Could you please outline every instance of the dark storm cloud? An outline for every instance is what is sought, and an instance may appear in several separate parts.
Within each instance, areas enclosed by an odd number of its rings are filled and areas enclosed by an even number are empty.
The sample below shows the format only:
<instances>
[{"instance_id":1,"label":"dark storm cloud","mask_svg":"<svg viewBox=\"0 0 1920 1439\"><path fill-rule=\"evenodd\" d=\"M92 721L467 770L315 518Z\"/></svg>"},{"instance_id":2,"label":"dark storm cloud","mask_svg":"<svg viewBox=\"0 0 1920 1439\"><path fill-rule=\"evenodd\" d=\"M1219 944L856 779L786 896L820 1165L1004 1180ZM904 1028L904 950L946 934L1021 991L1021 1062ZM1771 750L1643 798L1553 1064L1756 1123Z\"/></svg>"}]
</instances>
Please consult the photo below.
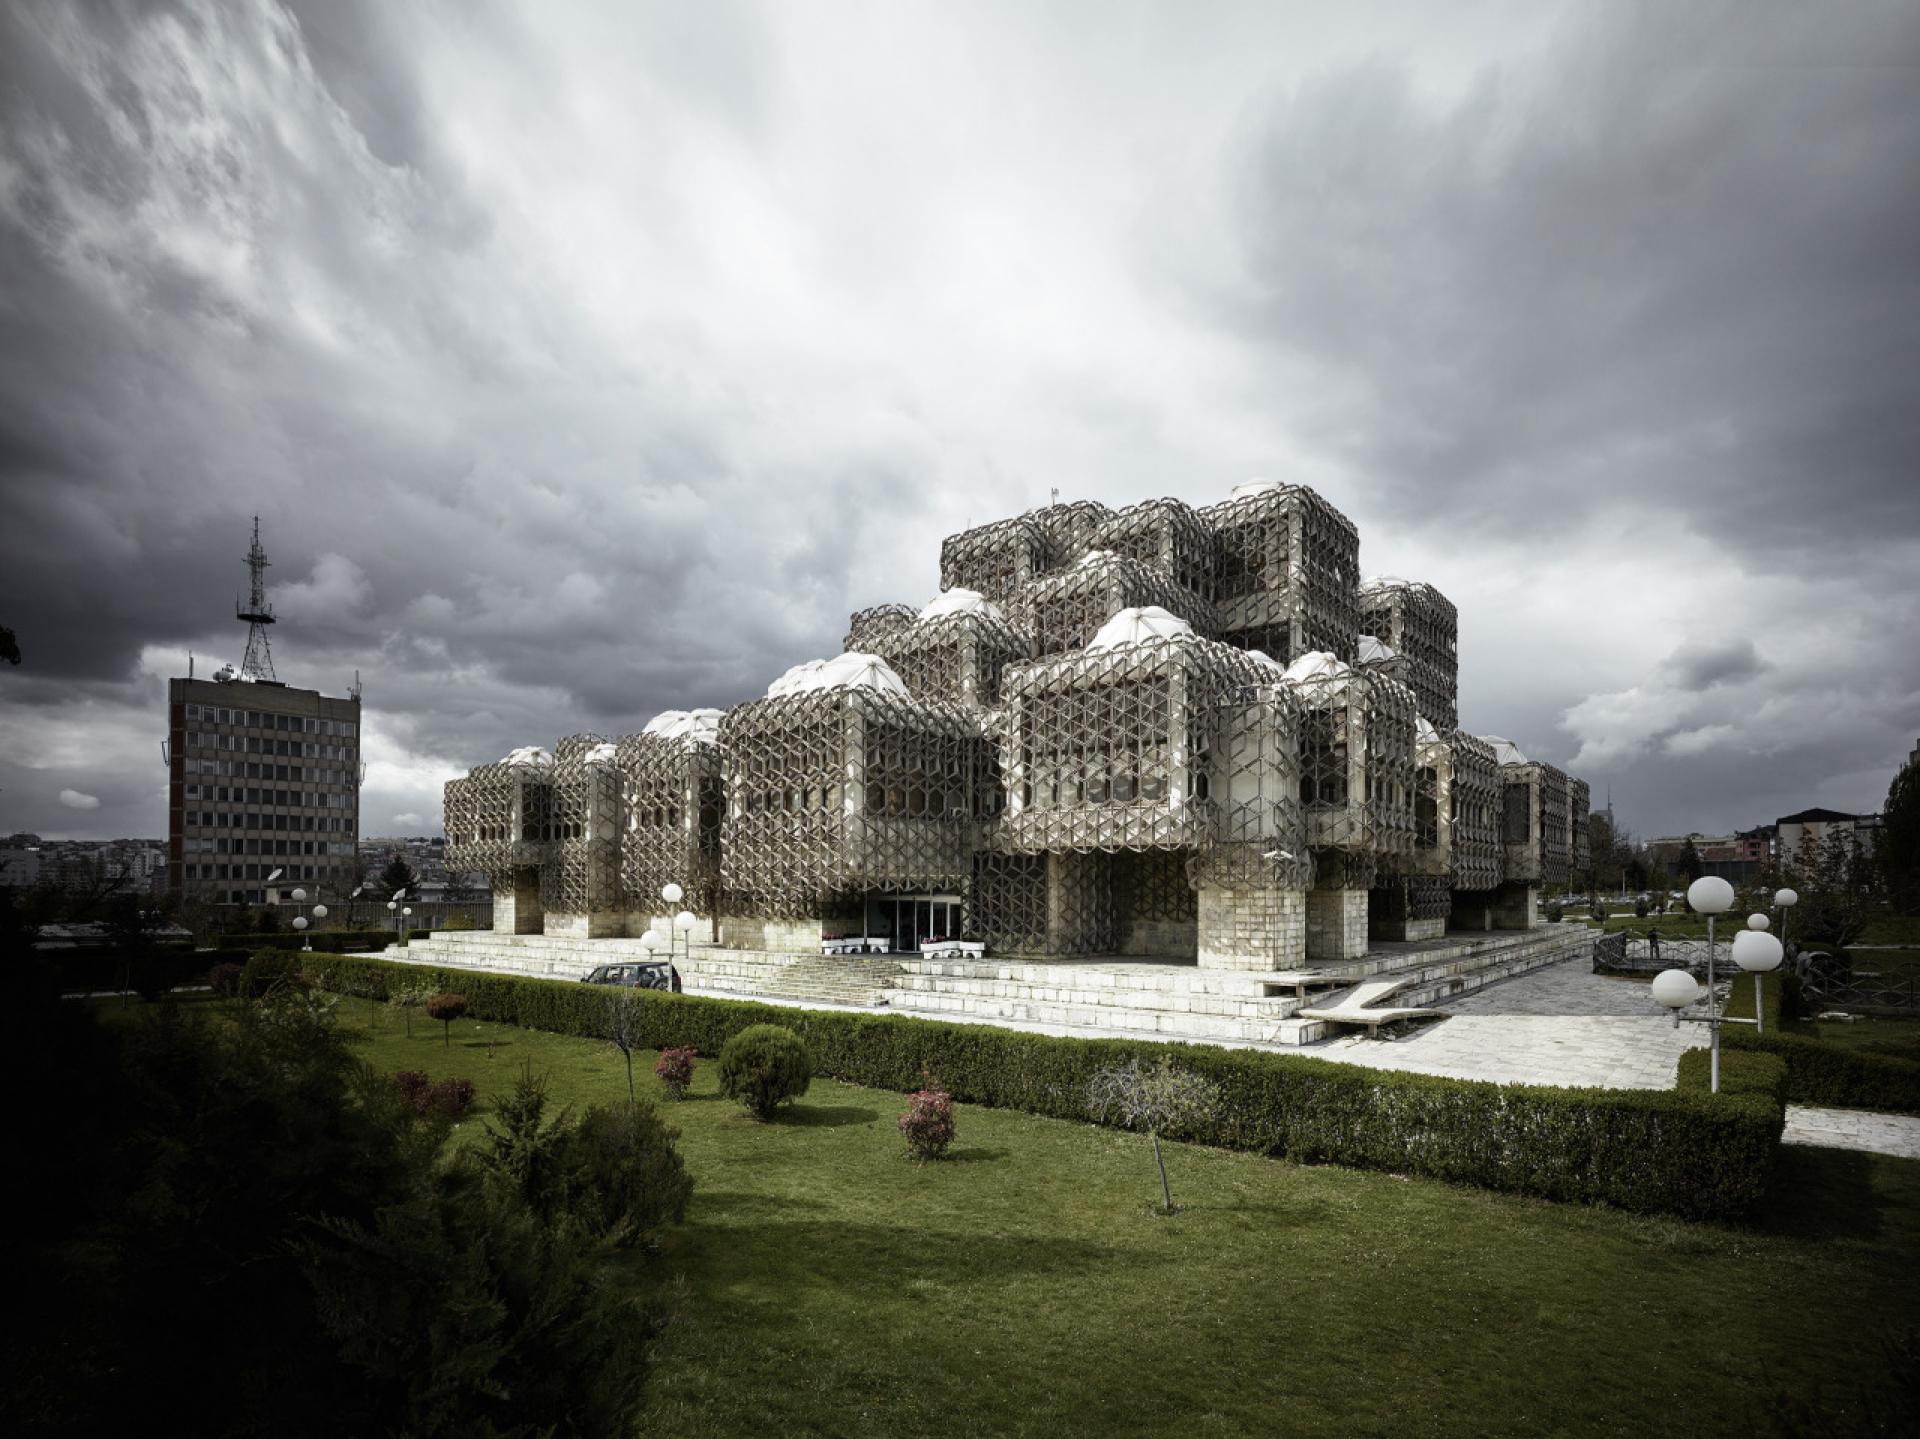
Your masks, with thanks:
<instances>
[{"instance_id":1,"label":"dark storm cloud","mask_svg":"<svg viewBox=\"0 0 1920 1439\"><path fill-rule=\"evenodd\" d=\"M1050 485L1118 505L1170 490L1197 501L1298 458L1365 527L1369 570L1410 551L1470 580L1524 579L1463 614L1463 720L1606 778L1676 827L1720 785L1770 785L1846 809L1920 703L1920 658L1884 641L1914 614L1915 296L1920 150L1913 15L1890 6L1588 9L1424 18L1389 45L1343 5L1304 17L1223 5L1214 24L1148 6L1125 35L1088 11L643 5L405 7L315 0L69 6L48 0L0 9L0 618L19 631L29 664L0 678L0 828L73 829L60 789L97 796L93 833L156 832L160 698L191 648L203 672L240 656L232 610L251 514L263 517L282 677L337 693L362 674L373 733L366 826L429 810L444 773L577 728L622 733L663 707L737 702L798 660L835 650L852 607L929 596L940 534L1038 503ZM1584 657L1600 629L1627 634L1604 674ZM1505 28L1538 37L1483 58Z\"/></svg>"},{"instance_id":2,"label":"dark storm cloud","mask_svg":"<svg viewBox=\"0 0 1920 1439\"><path fill-rule=\"evenodd\" d=\"M1681 689L1694 691L1705 690L1714 685L1754 677L1767 668L1751 639L1741 638L1720 643L1688 641L1665 659L1661 666Z\"/></svg>"},{"instance_id":3,"label":"dark storm cloud","mask_svg":"<svg viewBox=\"0 0 1920 1439\"><path fill-rule=\"evenodd\" d=\"M1487 65L1457 97L1429 98L1410 68L1381 59L1327 69L1284 90L1244 140L1239 209L1246 282L1221 294L1233 322L1262 347L1342 375L1350 397L1299 417L1390 505L1435 528L1497 530L1546 508L1562 523L1629 504L1684 517L1721 544L1830 561L1882 536L1920 532L1920 405L1915 404L1920 237L1920 11L1909 5L1653 4L1597 6L1558 32L1533 64Z\"/></svg>"}]
</instances>

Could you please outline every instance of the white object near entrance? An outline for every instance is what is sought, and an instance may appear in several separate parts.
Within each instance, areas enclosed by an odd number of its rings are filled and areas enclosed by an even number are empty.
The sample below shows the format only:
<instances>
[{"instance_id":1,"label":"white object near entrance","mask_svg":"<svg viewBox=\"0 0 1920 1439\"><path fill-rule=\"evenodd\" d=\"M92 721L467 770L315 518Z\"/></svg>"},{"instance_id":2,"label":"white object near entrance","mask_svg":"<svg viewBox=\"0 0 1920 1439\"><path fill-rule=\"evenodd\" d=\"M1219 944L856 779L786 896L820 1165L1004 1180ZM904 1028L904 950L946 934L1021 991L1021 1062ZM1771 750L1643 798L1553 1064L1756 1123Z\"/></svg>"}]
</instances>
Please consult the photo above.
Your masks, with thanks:
<instances>
[{"instance_id":1,"label":"white object near entrance","mask_svg":"<svg viewBox=\"0 0 1920 1439\"><path fill-rule=\"evenodd\" d=\"M1651 988L1654 999L1665 1007L1676 1010L1696 1001L1700 994L1700 986L1689 973L1683 970L1674 969L1661 972L1654 978Z\"/></svg>"}]
</instances>

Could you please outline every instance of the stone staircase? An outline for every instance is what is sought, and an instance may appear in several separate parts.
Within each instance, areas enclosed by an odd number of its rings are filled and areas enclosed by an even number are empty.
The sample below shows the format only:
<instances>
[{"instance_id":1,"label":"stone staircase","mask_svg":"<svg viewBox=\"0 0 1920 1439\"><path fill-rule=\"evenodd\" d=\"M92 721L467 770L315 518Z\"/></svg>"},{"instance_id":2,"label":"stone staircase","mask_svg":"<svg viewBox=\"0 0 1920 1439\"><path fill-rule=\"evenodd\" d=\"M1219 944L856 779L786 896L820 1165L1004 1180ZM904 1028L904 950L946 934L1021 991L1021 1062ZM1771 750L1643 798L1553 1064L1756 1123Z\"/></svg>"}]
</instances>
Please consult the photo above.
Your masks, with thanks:
<instances>
[{"instance_id":1,"label":"stone staircase","mask_svg":"<svg viewBox=\"0 0 1920 1439\"><path fill-rule=\"evenodd\" d=\"M1499 932L1414 943L1377 945L1365 959L1326 968L1345 982L1301 998L1292 985L1258 973L1208 969L1153 960L923 959L913 956L830 956L733 949L698 943L675 958L685 988L704 993L839 1007L875 1008L927 1018L1165 1040L1290 1048L1310 1045L1342 1032L1338 1023L1300 1017L1301 1008L1335 1005L1361 981L1397 980L1389 1002L1397 1008L1442 1005L1487 985L1589 953L1593 935L1577 927L1545 926L1524 932ZM470 931L441 933L386 952L392 960L559 979L580 979L596 964L648 957L637 940L507 935Z\"/></svg>"},{"instance_id":2,"label":"stone staircase","mask_svg":"<svg viewBox=\"0 0 1920 1439\"><path fill-rule=\"evenodd\" d=\"M1307 1046L1341 1032L1335 1023L1298 1017L1302 1008L1335 1003L1351 991L1352 984L1321 990L1303 1001L1289 984L1273 983L1260 974L1121 960L1052 962L923 960L901 959L890 1006L897 1012L939 1018L1198 1042L1285 1047ZM1365 959L1331 969L1355 983L1368 979L1402 981L1391 1000L1396 1007L1442 1004L1495 982L1586 954L1591 936L1555 928L1379 947Z\"/></svg>"}]
</instances>

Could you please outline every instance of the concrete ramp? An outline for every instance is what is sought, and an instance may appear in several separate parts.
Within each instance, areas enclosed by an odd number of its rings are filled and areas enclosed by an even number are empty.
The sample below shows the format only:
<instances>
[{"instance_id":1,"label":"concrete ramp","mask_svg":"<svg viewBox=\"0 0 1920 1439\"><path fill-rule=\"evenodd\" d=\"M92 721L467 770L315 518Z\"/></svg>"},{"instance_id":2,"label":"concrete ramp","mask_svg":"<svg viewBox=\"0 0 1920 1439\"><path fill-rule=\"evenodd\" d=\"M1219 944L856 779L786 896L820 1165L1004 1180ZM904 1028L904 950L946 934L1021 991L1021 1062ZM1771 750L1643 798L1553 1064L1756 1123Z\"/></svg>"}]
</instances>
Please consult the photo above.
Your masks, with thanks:
<instances>
[{"instance_id":1,"label":"concrete ramp","mask_svg":"<svg viewBox=\"0 0 1920 1439\"><path fill-rule=\"evenodd\" d=\"M1375 1006L1411 984L1411 977L1396 979L1373 980L1360 984L1333 1004L1312 1006L1299 1010L1300 1017L1330 1023L1366 1026L1375 1035L1382 1024L1443 1016L1439 1010L1416 1006Z\"/></svg>"}]
</instances>

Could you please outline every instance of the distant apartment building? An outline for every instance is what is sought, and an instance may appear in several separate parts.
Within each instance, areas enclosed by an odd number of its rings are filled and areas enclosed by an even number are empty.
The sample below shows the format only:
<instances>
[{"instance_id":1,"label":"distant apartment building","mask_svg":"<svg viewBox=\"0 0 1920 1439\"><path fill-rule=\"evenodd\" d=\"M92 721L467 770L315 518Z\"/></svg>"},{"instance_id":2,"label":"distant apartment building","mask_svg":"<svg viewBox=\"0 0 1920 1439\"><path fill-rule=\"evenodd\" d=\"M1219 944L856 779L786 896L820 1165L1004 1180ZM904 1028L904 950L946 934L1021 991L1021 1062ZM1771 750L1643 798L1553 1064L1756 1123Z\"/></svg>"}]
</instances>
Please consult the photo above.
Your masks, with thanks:
<instances>
[{"instance_id":1,"label":"distant apartment building","mask_svg":"<svg viewBox=\"0 0 1920 1439\"><path fill-rule=\"evenodd\" d=\"M181 897L216 903L259 903L265 901L268 876L280 870L279 887L304 884L324 897L344 894L356 882L361 702L268 682L170 680L168 888Z\"/></svg>"},{"instance_id":2,"label":"distant apartment building","mask_svg":"<svg viewBox=\"0 0 1920 1439\"><path fill-rule=\"evenodd\" d=\"M1781 864L1789 866L1805 863L1831 834L1840 834L1856 846L1874 844L1881 822L1880 815L1858 815L1821 808L1813 808L1779 819L1777 823L1777 852Z\"/></svg>"},{"instance_id":3,"label":"distant apartment building","mask_svg":"<svg viewBox=\"0 0 1920 1439\"><path fill-rule=\"evenodd\" d=\"M1686 835L1661 837L1650 841L1647 846L1648 861L1656 868L1675 870L1690 840L1701 862L1701 874L1719 876L1737 884L1755 881L1772 866L1774 827L1761 826L1753 829L1714 835L1693 832Z\"/></svg>"},{"instance_id":4,"label":"distant apartment building","mask_svg":"<svg viewBox=\"0 0 1920 1439\"><path fill-rule=\"evenodd\" d=\"M41 869L41 855L37 845L33 847L10 845L0 851L0 887L15 889L30 888L39 882Z\"/></svg>"}]
</instances>

